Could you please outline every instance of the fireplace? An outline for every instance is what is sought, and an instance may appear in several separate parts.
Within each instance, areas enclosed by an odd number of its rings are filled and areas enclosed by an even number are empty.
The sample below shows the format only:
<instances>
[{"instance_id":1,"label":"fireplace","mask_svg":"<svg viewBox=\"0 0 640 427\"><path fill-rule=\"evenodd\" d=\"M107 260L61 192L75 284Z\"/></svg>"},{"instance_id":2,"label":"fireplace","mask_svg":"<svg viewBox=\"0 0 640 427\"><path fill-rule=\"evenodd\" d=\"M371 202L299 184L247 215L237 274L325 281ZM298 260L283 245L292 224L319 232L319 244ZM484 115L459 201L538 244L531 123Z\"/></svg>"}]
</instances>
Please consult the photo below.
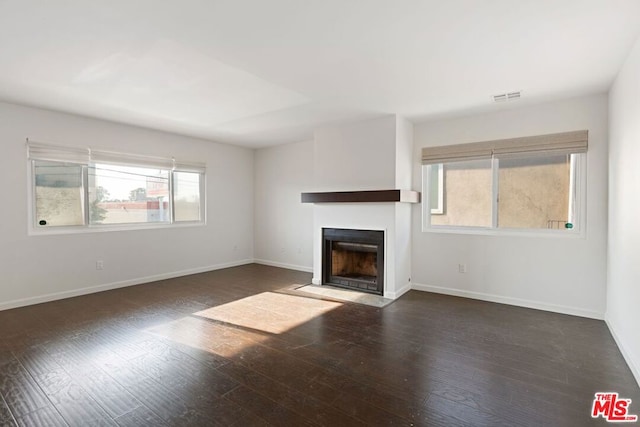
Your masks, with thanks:
<instances>
[{"instance_id":1,"label":"fireplace","mask_svg":"<svg viewBox=\"0 0 640 427\"><path fill-rule=\"evenodd\" d=\"M384 290L384 231L327 228L323 228L322 284L336 286L381 295Z\"/></svg>"}]
</instances>

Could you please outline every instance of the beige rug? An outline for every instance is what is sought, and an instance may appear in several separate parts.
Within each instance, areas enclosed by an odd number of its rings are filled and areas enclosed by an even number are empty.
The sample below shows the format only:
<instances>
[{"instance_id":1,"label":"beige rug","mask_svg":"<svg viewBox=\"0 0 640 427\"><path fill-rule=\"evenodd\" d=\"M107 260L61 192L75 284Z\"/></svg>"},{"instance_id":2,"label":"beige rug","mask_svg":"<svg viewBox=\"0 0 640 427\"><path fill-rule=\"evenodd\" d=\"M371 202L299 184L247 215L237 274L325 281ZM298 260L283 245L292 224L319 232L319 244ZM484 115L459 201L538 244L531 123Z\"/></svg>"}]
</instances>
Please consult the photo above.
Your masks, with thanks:
<instances>
[{"instance_id":1,"label":"beige rug","mask_svg":"<svg viewBox=\"0 0 640 427\"><path fill-rule=\"evenodd\" d=\"M384 307L395 300L385 298L381 296L345 289L328 286L321 286L308 284L303 286L298 285L286 288L285 292L303 296L311 296L344 302L349 302L367 305L375 307Z\"/></svg>"}]
</instances>

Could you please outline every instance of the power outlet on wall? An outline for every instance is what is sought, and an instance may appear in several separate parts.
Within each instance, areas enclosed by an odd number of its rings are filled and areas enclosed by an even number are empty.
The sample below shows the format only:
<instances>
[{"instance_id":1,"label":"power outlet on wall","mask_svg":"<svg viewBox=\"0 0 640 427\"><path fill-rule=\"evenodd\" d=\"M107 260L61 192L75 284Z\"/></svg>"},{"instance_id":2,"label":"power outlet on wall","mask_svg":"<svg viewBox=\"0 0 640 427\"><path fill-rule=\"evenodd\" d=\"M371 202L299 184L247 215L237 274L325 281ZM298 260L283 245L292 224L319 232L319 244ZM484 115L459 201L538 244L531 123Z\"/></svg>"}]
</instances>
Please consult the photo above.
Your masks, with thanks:
<instances>
[{"instance_id":1,"label":"power outlet on wall","mask_svg":"<svg viewBox=\"0 0 640 427\"><path fill-rule=\"evenodd\" d=\"M96 270L103 270L104 268L104 264L103 260L97 260L96 263Z\"/></svg>"},{"instance_id":2,"label":"power outlet on wall","mask_svg":"<svg viewBox=\"0 0 640 427\"><path fill-rule=\"evenodd\" d=\"M460 263L462 264L458 264L458 272L461 273L467 273L467 266L468 265Z\"/></svg>"}]
</instances>

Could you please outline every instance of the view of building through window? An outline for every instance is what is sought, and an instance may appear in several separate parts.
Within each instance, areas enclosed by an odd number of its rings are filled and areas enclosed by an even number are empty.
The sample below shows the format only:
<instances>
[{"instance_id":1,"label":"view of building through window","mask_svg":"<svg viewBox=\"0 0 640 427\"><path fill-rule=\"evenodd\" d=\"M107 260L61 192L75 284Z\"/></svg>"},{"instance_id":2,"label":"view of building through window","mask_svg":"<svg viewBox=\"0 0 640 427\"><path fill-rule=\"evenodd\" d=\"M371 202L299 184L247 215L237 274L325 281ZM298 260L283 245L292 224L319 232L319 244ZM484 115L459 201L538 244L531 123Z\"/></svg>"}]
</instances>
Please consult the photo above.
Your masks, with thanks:
<instances>
[{"instance_id":1,"label":"view of building through window","mask_svg":"<svg viewBox=\"0 0 640 427\"><path fill-rule=\"evenodd\" d=\"M89 201L90 213L89 220L91 224L118 224L156 222L170 222L169 191L169 171L146 168L100 164L96 164L89 167L88 173L89 179Z\"/></svg>"},{"instance_id":2,"label":"view of building through window","mask_svg":"<svg viewBox=\"0 0 640 427\"><path fill-rule=\"evenodd\" d=\"M564 228L569 221L569 209L571 190L571 173L570 156L535 157L508 159L501 159L499 165L498 192L498 227L542 229L546 228Z\"/></svg>"},{"instance_id":3,"label":"view of building through window","mask_svg":"<svg viewBox=\"0 0 640 427\"><path fill-rule=\"evenodd\" d=\"M447 163L443 165L443 183L442 188L443 198L442 214L431 214L431 225L442 225L488 227L492 225L492 172L490 159Z\"/></svg>"},{"instance_id":4,"label":"view of building through window","mask_svg":"<svg viewBox=\"0 0 640 427\"><path fill-rule=\"evenodd\" d=\"M430 183L428 188L430 200L436 200L433 191L441 191L442 208L437 211L431 210L428 221L431 226L477 227L489 228L493 226L493 212L497 211L497 228L543 229L568 229L573 227L571 216L574 193L572 178L573 170L570 155L535 155L533 156L508 157L495 160L487 159L444 163L429 166ZM494 176L496 176L497 194L494 201ZM440 177L432 171L442 169ZM443 181L434 183L438 178ZM493 168L497 168L496 175Z\"/></svg>"},{"instance_id":5,"label":"view of building through window","mask_svg":"<svg viewBox=\"0 0 640 427\"><path fill-rule=\"evenodd\" d=\"M203 175L199 172L174 171L150 167L128 166L98 163L93 163L88 165L36 160L32 163L34 167L35 224L40 227L158 223L185 222L202 222L202 191L201 180Z\"/></svg>"}]
</instances>

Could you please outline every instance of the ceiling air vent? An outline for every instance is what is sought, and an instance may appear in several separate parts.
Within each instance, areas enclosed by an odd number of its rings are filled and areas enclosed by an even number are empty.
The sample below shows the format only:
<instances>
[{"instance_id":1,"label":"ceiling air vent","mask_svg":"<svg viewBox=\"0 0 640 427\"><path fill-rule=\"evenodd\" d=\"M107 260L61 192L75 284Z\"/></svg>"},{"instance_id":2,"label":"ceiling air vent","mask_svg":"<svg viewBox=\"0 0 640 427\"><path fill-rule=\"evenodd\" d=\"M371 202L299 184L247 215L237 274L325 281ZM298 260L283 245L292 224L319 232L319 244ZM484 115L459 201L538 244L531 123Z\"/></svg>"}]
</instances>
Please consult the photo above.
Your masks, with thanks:
<instances>
[{"instance_id":1,"label":"ceiling air vent","mask_svg":"<svg viewBox=\"0 0 640 427\"><path fill-rule=\"evenodd\" d=\"M516 92L511 92L500 94L495 95L493 96L494 102L502 102L515 100L520 98L521 96L521 92L519 91L514 91Z\"/></svg>"}]
</instances>

